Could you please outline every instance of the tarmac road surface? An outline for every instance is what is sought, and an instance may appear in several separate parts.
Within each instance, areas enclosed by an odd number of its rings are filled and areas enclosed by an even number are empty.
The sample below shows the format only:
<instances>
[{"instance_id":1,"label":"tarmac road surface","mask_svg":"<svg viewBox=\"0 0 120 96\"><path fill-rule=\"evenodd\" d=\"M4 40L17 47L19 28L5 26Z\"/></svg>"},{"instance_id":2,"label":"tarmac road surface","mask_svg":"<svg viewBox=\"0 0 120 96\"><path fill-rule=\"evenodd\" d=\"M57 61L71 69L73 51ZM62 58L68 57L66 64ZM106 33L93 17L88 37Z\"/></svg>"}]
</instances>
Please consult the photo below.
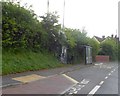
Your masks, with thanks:
<instances>
[{"instance_id":1,"label":"tarmac road surface","mask_svg":"<svg viewBox=\"0 0 120 96\"><path fill-rule=\"evenodd\" d=\"M96 94L103 94L102 96L105 94L112 95L118 94L118 63L116 62L112 63L96 63L93 65L82 65L82 68L81 65L77 65L72 68L72 65L71 67L62 69L62 72L58 69L60 73L60 74L45 75L33 73L31 71L31 74L18 75L15 77L13 79L11 75L11 77L13 81L20 82L20 84L15 86L11 86L3 88L2 93L5 94L60 94L66 96L70 94L85 94L89 96ZM68 71L65 71L66 70Z\"/></svg>"}]
</instances>

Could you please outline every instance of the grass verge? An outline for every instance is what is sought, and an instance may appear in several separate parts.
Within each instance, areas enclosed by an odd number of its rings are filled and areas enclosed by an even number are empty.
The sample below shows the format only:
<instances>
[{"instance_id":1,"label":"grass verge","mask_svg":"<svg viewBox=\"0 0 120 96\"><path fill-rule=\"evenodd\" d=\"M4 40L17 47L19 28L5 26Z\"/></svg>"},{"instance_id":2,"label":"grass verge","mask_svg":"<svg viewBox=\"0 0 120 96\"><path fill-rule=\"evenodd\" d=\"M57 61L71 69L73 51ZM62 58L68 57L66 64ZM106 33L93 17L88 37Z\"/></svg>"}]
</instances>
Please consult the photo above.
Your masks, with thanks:
<instances>
[{"instance_id":1,"label":"grass verge","mask_svg":"<svg viewBox=\"0 0 120 96\"><path fill-rule=\"evenodd\" d=\"M43 69L47 69L51 68L60 67L65 66L59 62L60 61L56 59L52 54L45 52L44 53L38 52L27 51L14 53L15 52L10 52L4 51L2 55L2 75L5 75L10 74L23 72L28 71L38 70Z\"/></svg>"}]
</instances>

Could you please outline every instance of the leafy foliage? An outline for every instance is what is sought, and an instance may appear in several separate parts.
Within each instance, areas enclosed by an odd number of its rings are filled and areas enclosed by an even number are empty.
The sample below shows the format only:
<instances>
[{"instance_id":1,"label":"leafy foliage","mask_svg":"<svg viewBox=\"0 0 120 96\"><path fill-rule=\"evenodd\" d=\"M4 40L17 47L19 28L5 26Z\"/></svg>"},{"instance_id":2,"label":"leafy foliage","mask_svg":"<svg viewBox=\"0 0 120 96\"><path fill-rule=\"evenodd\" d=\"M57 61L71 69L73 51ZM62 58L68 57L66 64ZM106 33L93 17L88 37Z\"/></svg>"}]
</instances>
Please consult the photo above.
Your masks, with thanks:
<instances>
[{"instance_id":1,"label":"leafy foliage","mask_svg":"<svg viewBox=\"0 0 120 96\"><path fill-rule=\"evenodd\" d=\"M68 61L70 57L73 56L74 56L74 61L75 63L79 63L80 61L83 62L84 62L85 59L84 58L85 54L83 46L85 45L89 45L93 47L93 57L94 55L93 59L97 53L99 47L99 43L98 45L97 42L93 40L92 39L87 37L87 33L84 28L81 32L79 29L77 29L65 28L65 32L66 36L67 40L66 38L67 41L68 53L67 52L68 56Z\"/></svg>"},{"instance_id":2,"label":"leafy foliage","mask_svg":"<svg viewBox=\"0 0 120 96\"><path fill-rule=\"evenodd\" d=\"M29 10L22 7L18 4L16 4L9 2L3 2L2 7L3 5L2 12L3 10L2 20L3 26L2 31L3 39L2 37L3 48L8 48L13 50L20 48L25 48L35 50L42 50L42 48L51 51L55 50L55 49L57 45L59 45L60 40L59 37L60 24L58 24L58 15L57 17L56 13L50 13L45 16L40 17L43 19L42 22L38 21L35 14L33 10ZM55 44L56 46L54 46Z\"/></svg>"},{"instance_id":3,"label":"leafy foliage","mask_svg":"<svg viewBox=\"0 0 120 96\"><path fill-rule=\"evenodd\" d=\"M42 38L43 40L43 45L47 50L51 51L55 51L56 49L60 44L59 34L61 27L61 26L58 22L59 15L58 17L56 12L53 13L48 13L44 16L41 16L42 20L43 19L41 23L42 24L42 28L43 28L45 33L44 34L44 38Z\"/></svg>"},{"instance_id":4,"label":"leafy foliage","mask_svg":"<svg viewBox=\"0 0 120 96\"><path fill-rule=\"evenodd\" d=\"M93 60L95 60L95 56L98 54L100 46L98 42L92 38L89 38L88 36L87 40L87 44L91 46L92 48L92 52Z\"/></svg>"},{"instance_id":5,"label":"leafy foliage","mask_svg":"<svg viewBox=\"0 0 120 96\"><path fill-rule=\"evenodd\" d=\"M19 4L15 4L10 2L3 2L2 7L3 7L2 10L3 13L2 18L2 26L3 24L2 33L2 38L3 48L15 49L20 48L35 48L39 46L38 44L40 44L41 34L42 34L41 29L41 24L35 17L34 19L34 15L33 11L25 9L26 8L20 7L20 5Z\"/></svg>"},{"instance_id":6,"label":"leafy foliage","mask_svg":"<svg viewBox=\"0 0 120 96\"><path fill-rule=\"evenodd\" d=\"M110 59L113 60L117 59L118 55L118 43L112 38L108 38L108 39L101 43L100 48L101 46L101 50L99 52L100 55L106 55L110 56Z\"/></svg>"},{"instance_id":7,"label":"leafy foliage","mask_svg":"<svg viewBox=\"0 0 120 96\"><path fill-rule=\"evenodd\" d=\"M61 50L62 46L66 46L68 49L68 58L72 56L73 55L75 56L76 60L83 59L85 58L80 54L83 54L83 51L81 47L83 45L88 45L92 46L92 54L94 59L99 50L99 44L94 40L88 37L87 38L87 33L85 29L81 30L77 29L66 28L62 29L61 26L58 21L59 15L58 17L57 12L49 13L45 14L45 15L40 17L41 21L38 20L38 16L34 13L34 11L29 8L27 9L23 7L21 7L19 3L17 4L12 3L14 2L3 2L2 5L2 29L2 43L3 49L6 49L11 51L12 52L10 49L15 50L15 51L19 49L26 49L34 51L39 51L43 52L47 50L50 53L54 53L55 56L60 56L61 54L62 48ZM102 50L98 53L101 54L106 55L110 55L111 58L115 57L116 59L115 54L117 54L118 53L117 48L117 46L114 40L108 40L104 42L101 45ZM1 33L0 35L1 37Z\"/></svg>"},{"instance_id":8,"label":"leafy foliage","mask_svg":"<svg viewBox=\"0 0 120 96\"><path fill-rule=\"evenodd\" d=\"M120 41L118 44L118 59L120 62Z\"/></svg>"}]
</instances>

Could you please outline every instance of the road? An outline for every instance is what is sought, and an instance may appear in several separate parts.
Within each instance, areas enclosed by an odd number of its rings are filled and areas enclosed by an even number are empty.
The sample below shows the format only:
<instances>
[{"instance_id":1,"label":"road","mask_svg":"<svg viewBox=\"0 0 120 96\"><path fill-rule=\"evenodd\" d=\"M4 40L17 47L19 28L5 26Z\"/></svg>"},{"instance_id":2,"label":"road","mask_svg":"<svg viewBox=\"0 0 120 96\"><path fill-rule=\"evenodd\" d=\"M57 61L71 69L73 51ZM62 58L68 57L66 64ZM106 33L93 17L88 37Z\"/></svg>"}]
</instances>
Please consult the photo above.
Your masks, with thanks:
<instances>
[{"instance_id":1,"label":"road","mask_svg":"<svg viewBox=\"0 0 120 96\"><path fill-rule=\"evenodd\" d=\"M79 82L80 83L76 84L77 85L72 87L74 88L69 89L67 93L66 91L66 94L87 94L85 95L94 94L101 94L105 95L106 94L110 95L111 94L113 95L118 94L118 65L113 63L111 64L105 64L101 63L99 64L94 64L96 65L88 68L86 68L82 70L77 70L73 72L66 74L69 76L73 78Z\"/></svg>"},{"instance_id":2,"label":"road","mask_svg":"<svg viewBox=\"0 0 120 96\"><path fill-rule=\"evenodd\" d=\"M95 63L95 64L88 67L81 68L75 69L77 70L67 71L67 72L56 75L48 76L49 77L41 76L43 78L41 79L40 80L40 76L34 74L30 75L31 76L29 79L29 76L22 78L22 80L20 76L20 78L18 77L12 79L17 80L20 82L23 82L23 84L15 86L7 87L8 88L3 88L3 94L60 94L64 96L69 96L69 94L82 94L87 96L95 94L102 94L102 96L105 94L108 94L108 96L111 95L109 94L113 95L117 94L115 95L117 96L118 92L118 63ZM35 81L30 81L32 80L31 77L34 77L34 80ZM39 77L39 79L37 79L35 80L36 77ZM87 66L86 64L85 66Z\"/></svg>"}]
</instances>

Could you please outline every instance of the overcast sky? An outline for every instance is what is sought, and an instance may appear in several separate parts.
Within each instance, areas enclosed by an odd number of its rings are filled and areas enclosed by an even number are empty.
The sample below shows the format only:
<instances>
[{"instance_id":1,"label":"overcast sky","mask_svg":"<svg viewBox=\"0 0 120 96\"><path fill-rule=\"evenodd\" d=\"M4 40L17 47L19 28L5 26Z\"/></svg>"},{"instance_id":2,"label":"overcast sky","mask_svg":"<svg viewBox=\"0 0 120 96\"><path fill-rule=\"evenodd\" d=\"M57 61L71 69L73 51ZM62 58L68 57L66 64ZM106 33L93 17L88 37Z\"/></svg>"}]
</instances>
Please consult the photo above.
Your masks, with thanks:
<instances>
[{"instance_id":1,"label":"overcast sky","mask_svg":"<svg viewBox=\"0 0 120 96\"><path fill-rule=\"evenodd\" d=\"M120 1L120 0L65 0L65 20L64 22L66 27L72 28L76 28L81 30L84 26L88 34L88 36L92 37L93 35L102 37L103 35L107 36L111 36L111 34L112 34L116 35L116 31L118 28L118 1ZM36 14L40 16L45 14L47 11L47 0L21 0L21 4L24 5L22 4L28 3L28 5L33 5L33 8L32 8L35 12ZM49 10L50 12L57 11L60 16L59 22L62 23L63 13L63 4L64 0L49 0Z\"/></svg>"}]
</instances>

